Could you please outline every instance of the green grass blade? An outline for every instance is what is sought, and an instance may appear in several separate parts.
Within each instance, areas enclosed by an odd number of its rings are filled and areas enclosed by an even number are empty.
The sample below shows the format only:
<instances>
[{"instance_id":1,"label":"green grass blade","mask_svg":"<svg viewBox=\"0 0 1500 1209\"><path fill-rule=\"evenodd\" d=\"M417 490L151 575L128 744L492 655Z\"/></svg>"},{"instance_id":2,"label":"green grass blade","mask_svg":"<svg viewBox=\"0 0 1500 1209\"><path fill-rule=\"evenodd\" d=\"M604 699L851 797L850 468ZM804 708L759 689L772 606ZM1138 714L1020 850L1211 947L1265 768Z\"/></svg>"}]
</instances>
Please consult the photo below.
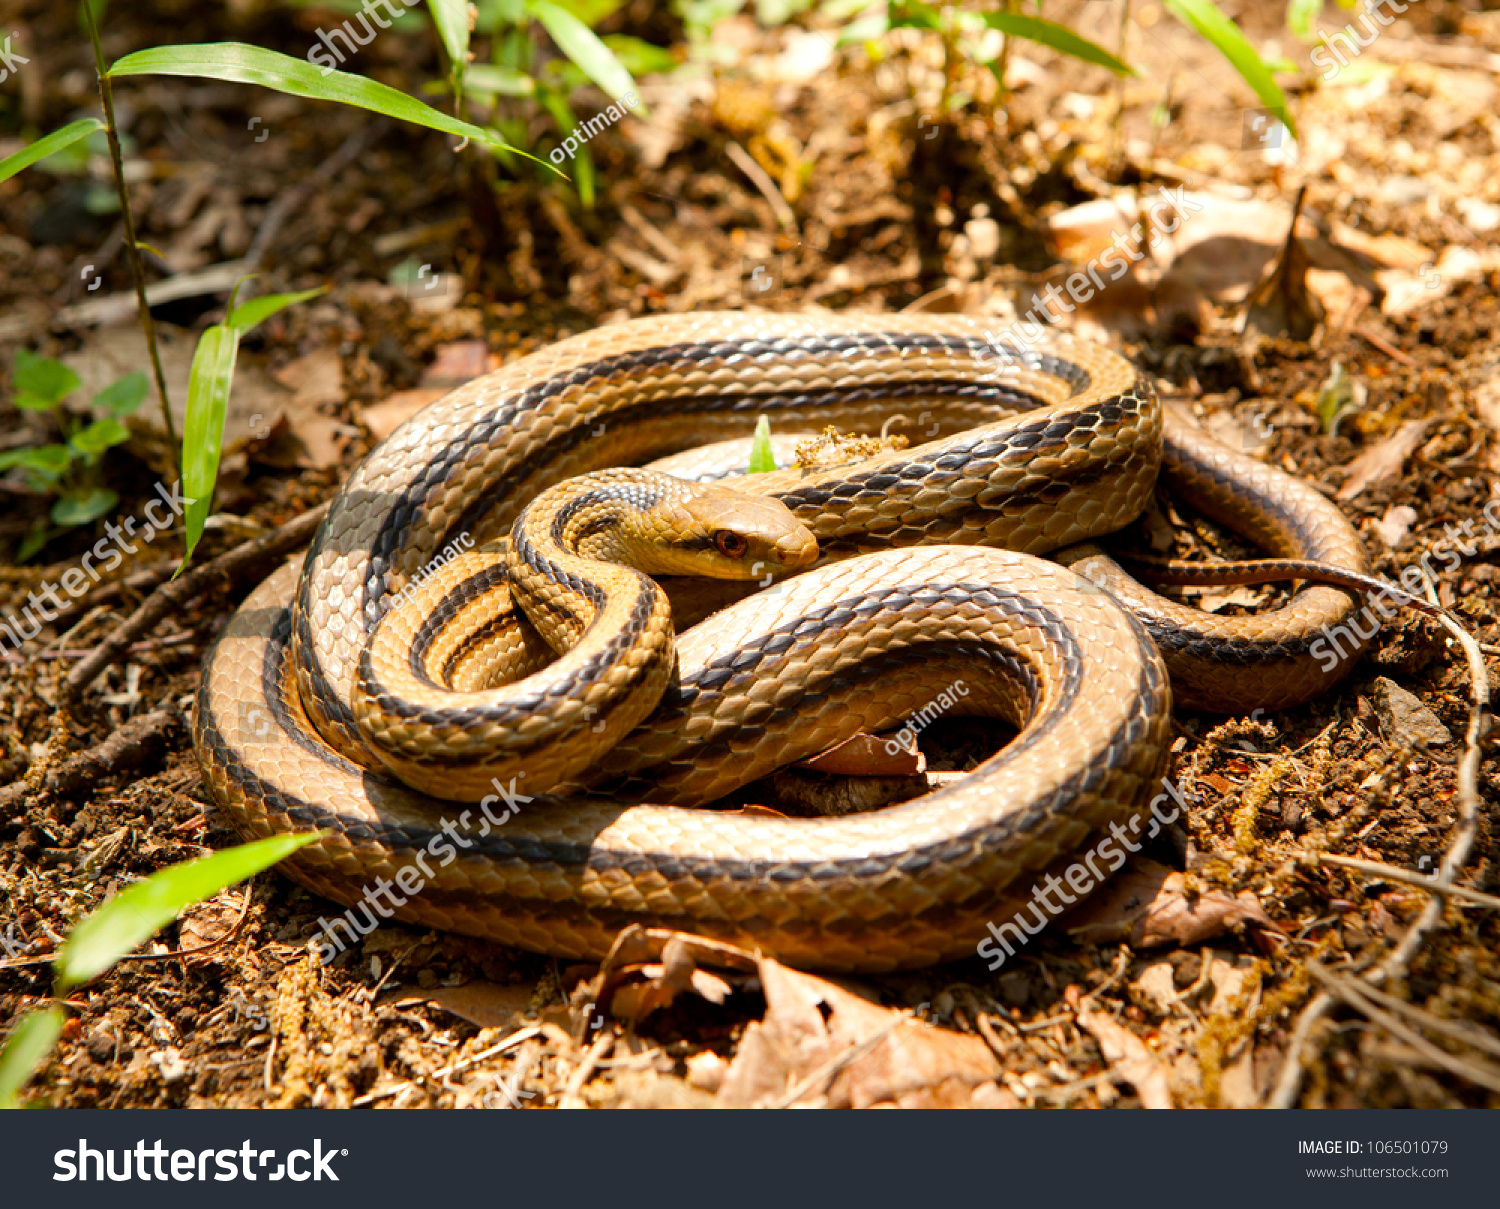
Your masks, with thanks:
<instances>
[{"instance_id":1,"label":"green grass blade","mask_svg":"<svg viewBox=\"0 0 1500 1209\"><path fill-rule=\"evenodd\" d=\"M107 72L111 78L135 75L163 75L213 79L262 85L287 94L351 105L486 144L496 143L494 133L447 115L395 89L356 74L337 71L327 72L307 61L246 44L229 42L156 47L133 53L115 62Z\"/></svg>"},{"instance_id":2,"label":"green grass blade","mask_svg":"<svg viewBox=\"0 0 1500 1209\"><path fill-rule=\"evenodd\" d=\"M1220 51L1247 83L1266 109L1296 137L1296 128L1288 109L1286 99L1271 72L1237 26L1210 0L1164 0L1166 8L1181 20L1194 28Z\"/></svg>"},{"instance_id":3,"label":"green grass blade","mask_svg":"<svg viewBox=\"0 0 1500 1209\"><path fill-rule=\"evenodd\" d=\"M21 1090L53 1050L64 1023L64 1014L61 1007L54 1005L29 1013L17 1022L0 1055L0 1111L20 1107L19 1096Z\"/></svg>"},{"instance_id":4,"label":"green grass blade","mask_svg":"<svg viewBox=\"0 0 1500 1209\"><path fill-rule=\"evenodd\" d=\"M749 474L766 473L777 470L771 436L769 422L763 415L758 421L754 434L747 469Z\"/></svg>"},{"instance_id":5,"label":"green grass blade","mask_svg":"<svg viewBox=\"0 0 1500 1209\"><path fill-rule=\"evenodd\" d=\"M1320 16L1324 0L1290 0L1287 10L1286 18L1288 27L1295 37L1304 42L1311 42L1314 37L1314 23Z\"/></svg>"},{"instance_id":6,"label":"green grass blade","mask_svg":"<svg viewBox=\"0 0 1500 1209\"><path fill-rule=\"evenodd\" d=\"M547 0L535 0L530 5L530 10L566 56L582 70L602 89L616 101L634 90L634 81L615 53L575 16ZM645 112L645 105L637 105L641 112Z\"/></svg>"},{"instance_id":7,"label":"green grass blade","mask_svg":"<svg viewBox=\"0 0 1500 1209\"><path fill-rule=\"evenodd\" d=\"M328 285L299 292L267 295L250 301L234 309L226 319L226 324L243 334L281 309L321 295L328 291Z\"/></svg>"},{"instance_id":8,"label":"green grass blade","mask_svg":"<svg viewBox=\"0 0 1500 1209\"><path fill-rule=\"evenodd\" d=\"M275 836L215 853L207 857L170 866L133 885L94 911L70 933L55 962L60 988L74 987L92 980L176 918L182 910L260 872L316 839L319 832Z\"/></svg>"},{"instance_id":9,"label":"green grass blade","mask_svg":"<svg viewBox=\"0 0 1500 1209\"><path fill-rule=\"evenodd\" d=\"M104 129L104 123L94 117L77 121L34 142L28 146L0 161L0 182L6 180L40 160L69 146L97 130Z\"/></svg>"},{"instance_id":10,"label":"green grass blade","mask_svg":"<svg viewBox=\"0 0 1500 1209\"><path fill-rule=\"evenodd\" d=\"M462 90L464 76L468 63L470 35L468 12L468 0L428 0L428 7L447 54L456 91Z\"/></svg>"},{"instance_id":11,"label":"green grass blade","mask_svg":"<svg viewBox=\"0 0 1500 1209\"><path fill-rule=\"evenodd\" d=\"M1009 36L1018 37L1044 45L1067 55L1104 67L1120 76L1136 75L1134 70L1108 51L1062 25L1036 17L1002 11L983 14L985 24Z\"/></svg>"},{"instance_id":12,"label":"green grass blade","mask_svg":"<svg viewBox=\"0 0 1500 1209\"><path fill-rule=\"evenodd\" d=\"M183 495L190 501L185 512L186 563L201 536L210 509L220 456L223 431L241 330L227 325L215 325L205 330L198 343L191 366L183 441Z\"/></svg>"}]
</instances>

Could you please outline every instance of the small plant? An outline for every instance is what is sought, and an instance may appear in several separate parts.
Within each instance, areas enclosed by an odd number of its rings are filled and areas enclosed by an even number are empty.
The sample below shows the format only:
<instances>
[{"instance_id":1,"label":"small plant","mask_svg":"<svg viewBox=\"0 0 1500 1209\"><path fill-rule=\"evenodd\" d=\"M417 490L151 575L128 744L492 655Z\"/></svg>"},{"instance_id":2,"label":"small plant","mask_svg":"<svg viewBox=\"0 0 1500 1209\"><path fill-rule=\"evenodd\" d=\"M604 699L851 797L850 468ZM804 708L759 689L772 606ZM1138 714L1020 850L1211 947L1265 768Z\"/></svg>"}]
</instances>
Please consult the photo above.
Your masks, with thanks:
<instances>
[{"instance_id":1,"label":"small plant","mask_svg":"<svg viewBox=\"0 0 1500 1209\"><path fill-rule=\"evenodd\" d=\"M319 837L318 832L273 837L214 853L208 857L170 866L132 885L81 921L72 931L54 959L54 995L52 1004L18 1019L0 1055L0 1109L18 1108L22 1089L51 1053L66 1021L63 1000L72 991L98 978L134 949L176 918L182 910L258 873Z\"/></svg>"},{"instance_id":2,"label":"small plant","mask_svg":"<svg viewBox=\"0 0 1500 1209\"><path fill-rule=\"evenodd\" d=\"M91 411L106 414L90 423L63 404L82 385L78 375L63 364L22 349L16 353L12 376L14 406L24 411L50 413L64 441L0 452L0 472L21 468L32 490L56 496L46 520L39 521L21 542L15 561L24 563L52 539L70 528L90 523L115 507L119 496L99 482L104 451L127 440L130 434L122 421L139 407L149 390L145 374L138 372L126 375L95 394Z\"/></svg>"}]
</instances>

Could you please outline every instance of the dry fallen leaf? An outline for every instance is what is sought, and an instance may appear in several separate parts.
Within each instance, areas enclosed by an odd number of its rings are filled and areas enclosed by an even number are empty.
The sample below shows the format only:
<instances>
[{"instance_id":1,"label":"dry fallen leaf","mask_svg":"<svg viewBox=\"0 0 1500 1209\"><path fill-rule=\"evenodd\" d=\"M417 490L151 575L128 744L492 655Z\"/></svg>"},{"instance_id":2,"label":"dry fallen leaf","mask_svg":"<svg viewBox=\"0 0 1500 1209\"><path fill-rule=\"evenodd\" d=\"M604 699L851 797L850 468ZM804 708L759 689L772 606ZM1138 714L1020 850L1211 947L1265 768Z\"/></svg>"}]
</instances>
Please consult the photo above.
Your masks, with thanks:
<instances>
[{"instance_id":1,"label":"dry fallen leaf","mask_svg":"<svg viewBox=\"0 0 1500 1209\"><path fill-rule=\"evenodd\" d=\"M1170 1109L1174 1107L1170 1093L1166 1068L1138 1037L1117 1023L1106 1013L1081 1007L1077 1016L1078 1025L1094 1035L1115 1076L1135 1087L1143 1107L1149 1109Z\"/></svg>"},{"instance_id":2,"label":"dry fallen leaf","mask_svg":"<svg viewBox=\"0 0 1500 1209\"><path fill-rule=\"evenodd\" d=\"M974 1088L993 1082L1000 1073L998 1059L981 1039L941 1029L877 1005L834 984L763 958L758 965L768 1008L764 1022L748 1025L716 1099L722 1107L763 1107L799 1104L862 1108L887 1103L910 1108L968 1106Z\"/></svg>"},{"instance_id":3,"label":"dry fallen leaf","mask_svg":"<svg viewBox=\"0 0 1500 1209\"><path fill-rule=\"evenodd\" d=\"M449 390L439 387L430 387L396 392L387 397L383 402L363 409L360 418L376 441L383 441L403 423L431 403L443 397Z\"/></svg>"},{"instance_id":4,"label":"dry fallen leaf","mask_svg":"<svg viewBox=\"0 0 1500 1209\"><path fill-rule=\"evenodd\" d=\"M1250 895L1235 899L1214 890L1188 897L1183 874L1149 860L1139 859L1127 870L1107 883L1102 894L1093 896L1066 917L1068 934L1080 943L1098 944L1123 940L1138 948L1164 944L1189 945L1220 935L1239 922L1260 929L1276 932L1276 926Z\"/></svg>"},{"instance_id":5,"label":"dry fallen leaf","mask_svg":"<svg viewBox=\"0 0 1500 1209\"><path fill-rule=\"evenodd\" d=\"M840 986L725 943L669 930L632 927L623 932L601 968L597 983L587 991L614 1012L635 1019L667 1005L688 989L718 1003L752 972L758 979L767 1003L765 1020L748 1025L728 1070L705 1058L689 1080L700 1086L717 1085L720 1107L808 1106L857 1107L891 1103L904 1107L968 1107L975 1088L993 1084L1001 1072L994 1054L981 1039L938 1028L873 1003ZM702 968L710 963L726 973L727 980Z\"/></svg>"},{"instance_id":6,"label":"dry fallen leaf","mask_svg":"<svg viewBox=\"0 0 1500 1209\"><path fill-rule=\"evenodd\" d=\"M245 890L232 889L223 891L211 899L190 906L178 917L179 935L178 947L184 950L201 948L217 943L229 935L238 922L244 903ZM197 961L213 960L212 954L206 954Z\"/></svg>"},{"instance_id":7,"label":"dry fallen leaf","mask_svg":"<svg viewBox=\"0 0 1500 1209\"><path fill-rule=\"evenodd\" d=\"M415 995L422 998L428 1003L481 1027L508 1027L527 1015L536 988L526 985L502 985L486 981L475 981L459 986L416 990L409 988L396 990L393 994L400 999Z\"/></svg>"},{"instance_id":8,"label":"dry fallen leaf","mask_svg":"<svg viewBox=\"0 0 1500 1209\"><path fill-rule=\"evenodd\" d=\"M1363 453L1350 464L1348 477L1335 496L1339 502L1346 502L1356 497L1367 487L1399 475L1406 459L1416 448L1431 419L1406 421L1397 431Z\"/></svg>"}]
</instances>

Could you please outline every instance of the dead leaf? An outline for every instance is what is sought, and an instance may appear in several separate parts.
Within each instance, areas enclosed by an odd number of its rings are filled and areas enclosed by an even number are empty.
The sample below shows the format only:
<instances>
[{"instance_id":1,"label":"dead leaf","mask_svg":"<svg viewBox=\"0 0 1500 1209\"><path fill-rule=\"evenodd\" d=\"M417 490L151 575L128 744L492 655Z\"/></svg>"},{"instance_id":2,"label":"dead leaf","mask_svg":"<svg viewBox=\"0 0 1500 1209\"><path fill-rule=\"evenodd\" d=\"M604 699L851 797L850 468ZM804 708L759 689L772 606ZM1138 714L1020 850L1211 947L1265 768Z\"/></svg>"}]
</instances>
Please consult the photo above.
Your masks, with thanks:
<instances>
[{"instance_id":1,"label":"dead leaf","mask_svg":"<svg viewBox=\"0 0 1500 1209\"><path fill-rule=\"evenodd\" d=\"M1300 213L1306 190L1304 185L1299 191L1293 207L1293 218L1274 269L1251 293L1245 314L1244 331L1271 337L1286 335L1298 341L1310 340L1326 313L1322 305L1308 288L1307 275L1311 263L1307 248L1296 235L1296 218Z\"/></svg>"},{"instance_id":2,"label":"dead leaf","mask_svg":"<svg viewBox=\"0 0 1500 1209\"><path fill-rule=\"evenodd\" d=\"M758 965L767 1004L766 1020L748 1026L716 1099L721 1107L747 1107L816 1103L831 1107L864 1107L888 1103L903 1107L967 1107L974 1088L993 1082L1001 1072L996 1057L981 1039L951 1032L877 1005L834 984L763 958Z\"/></svg>"},{"instance_id":3,"label":"dead leaf","mask_svg":"<svg viewBox=\"0 0 1500 1209\"><path fill-rule=\"evenodd\" d=\"M420 388L392 393L382 403L363 409L360 418L376 441L383 441L402 424L431 403L443 397L449 391L445 388Z\"/></svg>"},{"instance_id":4,"label":"dead leaf","mask_svg":"<svg viewBox=\"0 0 1500 1209\"><path fill-rule=\"evenodd\" d=\"M622 932L600 970L596 987L586 989L614 1011L631 1013L633 1020L666 1005L688 989L720 1003L734 982L754 973L768 1002L765 1020L749 1025L727 1071L700 1057L696 1085L717 1084L719 1107L823 1104L834 1108L892 1103L904 1107L968 1107L974 1088L993 1084L1001 1072L992 1051L981 1039L944 1030L873 1003L836 984L794 970L730 944L689 934L633 926ZM703 968L709 964L729 974L723 979Z\"/></svg>"},{"instance_id":5,"label":"dead leaf","mask_svg":"<svg viewBox=\"0 0 1500 1209\"><path fill-rule=\"evenodd\" d=\"M338 405L345 401L342 359L334 348L322 348L294 360L276 372L274 376L278 382L293 392L291 404L294 410L309 410L324 405Z\"/></svg>"},{"instance_id":6,"label":"dead leaf","mask_svg":"<svg viewBox=\"0 0 1500 1209\"><path fill-rule=\"evenodd\" d=\"M486 981L475 981L459 986L416 990L412 988L399 989L393 993L396 998L403 999L415 995L430 1004L482 1028L511 1026L528 1015L535 988L527 985L502 985Z\"/></svg>"},{"instance_id":7,"label":"dead leaf","mask_svg":"<svg viewBox=\"0 0 1500 1209\"><path fill-rule=\"evenodd\" d=\"M186 950L200 948L215 944L229 935L240 920L245 890L225 890L206 901L195 904L186 909L178 918L179 948ZM205 962L214 959L206 953L202 958L190 959Z\"/></svg>"},{"instance_id":8,"label":"dead leaf","mask_svg":"<svg viewBox=\"0 0 1500 1209\"><path fill-rule=\"evenodd\" d=\"M1078 1025L1094 1035L1115 1076L1135 1087L1142 1106L1148 1109L1170 1109L1174 1107L1171 1096L1166 1069L1141 1039L1117 1023L1106 1013L1081 1007L1077 1016Z\"/></svg>"},{"instance_id":9,"label":"dead leaf","mask_svg":"<svg viewBox=\"0 0 1500 1209\"><path fill-rule=\"evenodd\" d=\"M850 776L883 776L902 777L922 774L926 769L926 758L917 748L913 738L903 742L900 737L882 738L862 731L814 756L798 762L795 767L823 773Z\"/></svg>"},{"instance_id":10,"label":"dead leaf","mask_svg":"<svg viewBox=\"0 0 1500 1209\"><path fill-rule=\"evenodd\" d=\"M634 981L616 990L609 1002L611 1012L633 1023L653 1012L668 1007L682 994L690 990L715 1005L724 1003L732 989L729 983L716 975L698 968L698 959L704 952L688 943L688 938L675 934L663 947L661 962L639 966L633 972L643 980Z\"/></svg>"},{"instance_id":11,"label":"dead leaf","mask_svg":"<svg viewBox=\"0 0 1500 1209\"><path fill-rule=\"evenodd\" d=\"M465 383L484 374L499 365L499 358L491 356L484 340L464 340L438 345L434 351L434 360L424 369L418 386L425 388L440 387L451 388Z\"/></svg>"},{"instance_id":12,"label":"dead leaf","mask_svg":"<svg viewBox=\"0 0 1500 1209\"><path fill-rule=\"evenodd\" d=\"M1067 916L1067 933L1081 943L1099 944L1123 940L1138 948L1166 944L1191 945L1217 936L1241 922L1270 932L1279 930L1252 897L1235 899L1216 891L1206 891L1191 898L1186 894L1185 875L1146 859L1135 860L1126 872L1107 883L1102 894L1096 894Z\"/></svg>"},{"instance_id":13,"label":"dead leaf","mask_svg":"<svg viewBox=\"0 0 1500 1209\"><path fill-rule=\"evenodd\" d=\"M1399 475L1406 459L1417 448L1431 418L1407 421L1397 431L1363 453L1350 464L1348 476L1334 498L1341 502L1348 502L1368 487Z\"/></svg>"}]
</instances>

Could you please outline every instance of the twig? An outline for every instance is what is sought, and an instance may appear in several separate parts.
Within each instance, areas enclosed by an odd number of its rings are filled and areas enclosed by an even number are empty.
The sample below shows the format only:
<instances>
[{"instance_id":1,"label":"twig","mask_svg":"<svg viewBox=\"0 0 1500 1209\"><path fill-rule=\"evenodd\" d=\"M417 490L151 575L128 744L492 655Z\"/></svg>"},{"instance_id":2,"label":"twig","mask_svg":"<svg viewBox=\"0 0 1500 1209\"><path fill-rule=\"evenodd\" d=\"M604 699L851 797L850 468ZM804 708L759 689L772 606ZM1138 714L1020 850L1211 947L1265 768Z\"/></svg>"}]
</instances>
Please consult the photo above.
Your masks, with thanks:
<instances>
[{"instance_id":1,"label":"twig","mask_svg":"<svg viewBox=\"0 0 1500 1209\"><path fill-rule=\"evenodd\" d=\"M38 788L53 794L65 796L93 786L103 775L138 767L152 759L164 748L171 731L182 724L177 710L164 708L130 719L95 748L75 754L46 774ZM26 798L28 782L23 780L0 789L0 811Z\"/></svg>"},{"instance_id":2,"label":"twig","mask_svg":"<svg viewBox=\"0 0 1500 1209\"><path fill-rule=\"evenodd\" d=\"M244 257L245 273L254 273L278 231L288 216L304 205L318 187L330 183L339 172L375 143L390 128L390 122L382 119L363 124L342 143L340 147L301 183L276 199L267 209Z\"/></svg>"},{"instance_id":3,"label":"twig","mask_svg":"<svg viewBox=\"0 0 1500 1209\"><path fill-rule=\"evenodd\" d=\"M434 1072L425 1078L433 1080L439 1080L470 1067L481 1061L509 1050L541 1034L543 1030L538 1026L526 1026L496 1045L477 1054ZM398 1094L416 1086L418 1082L413 1080L396 1084L384 1089L370 1092L355 1099L350 1106L359 1107Z\"/></svg>"},{"instance_id":4,"label":"twig","mask_svg":"<svg viewBox=\"0 0 1500 1209\"><path fill-rule=\"evenodd\" d=\"M1315 858L1320 862L1345 867L1431 891L1439 895L1449 895L1494 909L1500 909L1500 898L1460 885L1438 885L1434 879L1434 874L1421 873L1377 862L1325 853L1318 853Z\"/></svg>"},{"instance_id":5,"label":"twig","mask_svg":"<svg viewBox=\"0 0 1500 1209\"><path fill-rule=\"evenodd\" d=\"M615 1039L613 1032L606 1030L593 1044L585 1054L579 1066L572 1072L557 1106L560 1109L584 1108L580 1094L584 1085L595 1070L599 1062L614 1045Z\"/></svg>"},{"instance_id":6,"label":"twig","mask_svg":"<svg viewBox=\"0 0 1500 1209\"><path fill-rule=\"evenodd\" d=\"M113 103L112 88L103 56L93 5L85 3L83 10L93 48L99 92L105 120L105 127L124 227L125 245L136 292L138 311L155 377L164 426L174 470L181 477L180 453L163 370L161 365L153 320L147 300L144 270L126 183Z\"/></svg>"},{"instance_id":7,"label":"twig","mask_svg":"<svg viewBox=\"0 0 1500 1209\"><path fill-rule=\"evenodd\" d=\"M1378 1007L1359 981L1336 975L1311 958L1307 963L1308 972L1327 989L1327 993L1342 1000L1411 1046L1427 1060L1442 1069L1492 1091L1500 1092L1500 1068L1478 1060L1466 1061L1442 1049L1394 1016Z\"/></svg>"},{"instance_id":8,"label":"twig","mask_svg":"<svg viewBox=\"0 0 1500 1209\"><path fill-rule=\"evenodd\" d=\"M731 141L726 144L726 153L738 168L749 178L770 204L778 223L784 228L797 232L795 215L773 181L752 157L737 143L737 142Z\"/></svg>"},{"instance_id":9,"label":"twig","mask_svg":"<svg viewBox=\"0 0 1500 1209\"><path fill-rule=\"evenodd\" d=\"M85 660L73 668L59 686L63 705L73 700L128 646L174 609L178 609L220 580L232 584L270 560L288 553L309 541L328 508L326 503L296 517L272 532L239 546L159 587Z\"/></svg>"}]
</instances>

